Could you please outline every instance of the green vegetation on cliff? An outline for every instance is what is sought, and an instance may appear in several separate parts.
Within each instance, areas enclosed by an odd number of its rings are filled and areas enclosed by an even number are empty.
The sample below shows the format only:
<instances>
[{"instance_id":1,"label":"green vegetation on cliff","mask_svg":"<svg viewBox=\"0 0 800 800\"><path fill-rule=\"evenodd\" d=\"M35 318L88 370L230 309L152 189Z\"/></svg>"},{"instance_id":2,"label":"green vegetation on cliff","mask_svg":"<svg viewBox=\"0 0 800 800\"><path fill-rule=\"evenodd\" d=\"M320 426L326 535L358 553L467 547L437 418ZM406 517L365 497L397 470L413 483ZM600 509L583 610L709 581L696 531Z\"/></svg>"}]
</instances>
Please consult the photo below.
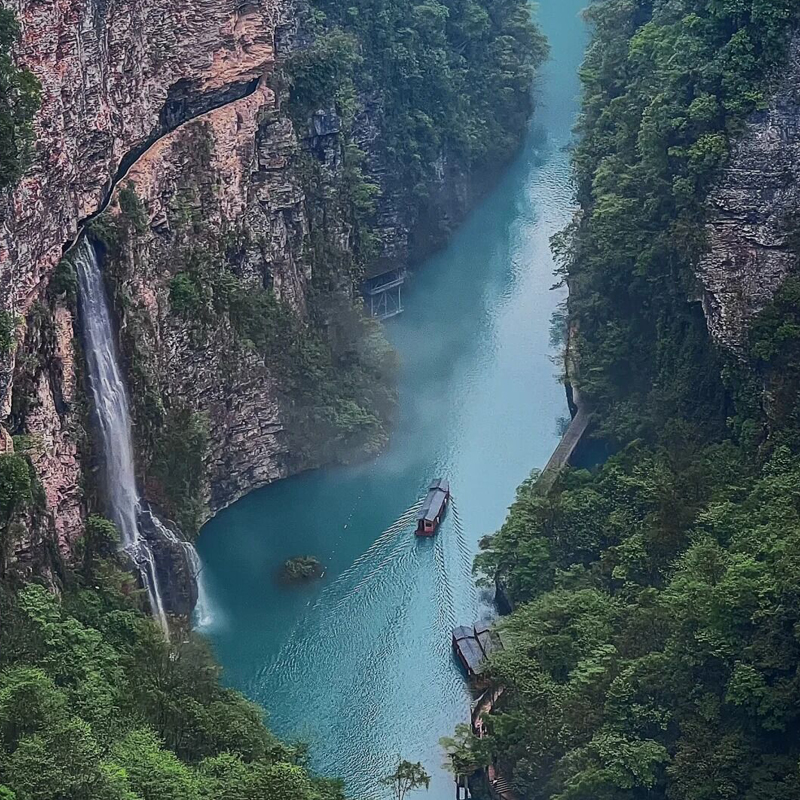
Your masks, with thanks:
<instances>
[{"instance_id":1,"label":"green vegetation on cliff","mask_svg":"<svg viewBox=\"0 0 800 800\"><path fill-rule=\"evenodd\" d=\"M166 642L157 626L139 611L133 577L116 563L116 529L105 520L94 516L88 523L79 570L65 573L66 588L60 601L42 585L0 583L0 796L5 800L241 800L341 800L343 796L339 783L313 778L306 769L303 749L280 744L264 727L261 710L219 683L219 671L203 641L185 632Z\"/></svg>"},{"instance_id":2,"label":"green vegetation on cliff","mask_svg":"<svg viewBox=\"0 0 800 800\"><path fill-rule=\"evenodd\" d=\"M17 182L27 166L33 141L32 121L39 104L40 88L38 82L30 71L17 67L12 56L12 48L19 36L19 27L13 11L6 8L0 8L0 190L10 186Z\"/></svg>"},{"instance_id":3,"label":"green vegetation on cliff","mask_svg":"<svg viewBox=\"0 0 800 800\"><path fill-rule=\"evenodd\" d=\"M704 201L717 170L727 157L732 137L740 132L749 114L765 106L764 82L784 56L795 5L789 0L750 0L734 3L699 0L645 3L604 0L592 4L587 15L596 32L583 69L584 100L574 161L581 214L559 244L571 290L570 315L576 325L582 389L598 410L603 433L618 443L656 432L667 417L693 416L724 433L726 402L720 380L721 364L710 348L699 304L686 301L698 293L692 267L703 247Z\"/></svg>"},{"instance_id":4,"label":"green vegetation on cliff","mask_svg":"<svg viewBox=\"0 0 800 800\"><path fill-rule=\"evenodd\" d=\"M503 584L516 609L505 622L509 647L490 664L491 679L506 689L488 723L489 736L479 743L461 740L459 755L485 763L494 757L528 800L733 799L788 800L800 794L800 691L798 687L800 592L797 485L800 475L797 284L792 278L752 326L747 364L718 352L710 340L696 296L692 268L703 247L703 202L747 115L763 107L772 71L781 64L798 11L790 0L657 0L653 2L597 0L588 11L595 32L583 72L584 103L574 160L581 211L572 227L557 242L571 290L570 315L576 334L579 385L597 413L597 431L618 450L600 469L568 471L545 496L532 480L522 486L503 528L485 541L477 566L487 579Z\"/></svg>"},{"instance_id":5,"label":"green vegetation on cliff","mask_svg":"<svg viewBox=\"0 0 800 800\"><path fill-rule=\"evenodd\" d=\"M356 0L348 5L327 0L314 0L307 26L314 42L292 54L286 68L290 89L289 108L299 130L307 129L311 115L318 110L336 110L348 144L349 162L357 167L343 182L352 199L356 238L371 243L370 231L375 225L375 198L381 191L392 196L395 214L412 226L423 225L426 237L436 239L446 232L437 229L441 213L439 191L452 192L467 177L485 177L507 160L519 145L532 108L531 83L547 52L547 42L532 21L530 4L524 0L426 0L422 3L403 0ZM367 156L367 148L372 170L380 174L380 188L364 178L363 163ZM363 267L374 252L369 248L357 254Z\"/></svg>"},{"instance_id":6,"label":"green vegetation on cliff","mask_svg":"<svg viewBox=\"0 0 800 800\"><path fill-rule=\"evenodd\" d=\"M24 457L13 453L0 454L0 526L7 525L13 514L28 502L31 498L32 479L30 466Z\"/></svg>"},{"instance_id":7,"label":"green vegetation on cliff","mask_svg":"<svg viewBox=\"0 0 800 800\"><path fill-rule=\"evenodd\" d=\"M535 71L547 54L547 42L532 23L530 5L524 0L426 0L422 3L400 0L357 0L348 6L331 0L315 0L314 26L320 34L311 49L298 51L289 65L293 101L303 114L330 107L334 99L341 107L347 103L371 103L380 129L379 146L388 174L394 176L398 186L417 201L427 197L440 157L453 158L463 166L494 167L512 154L518 145L531 109L531 85Z\"/></svg>"},{"instance_id":8,"label":"green vegetation on cliff","mask_svg":"<svg viewBox=\"0 0 800 800\"><path fill-rule=\"evenodd\" d=\"M192 370L194 379L232 388L253 381L254 370L278 405L276 468L290 471L375 456L386 444L395 409L397 360L377 324L365 315L359 289L365 270L384 255L378 234L396 225L401 237L420 218L436 239L436 213L426 213L425 202L453 178L461 190L469 172L493 168L513 153L531 111L531 80L547 49L525 0L425 2L360 0L348 9L320 0L301 22L295 46L273 78L281 106L279 114L264 114L255 136L257 168L247 179L248 207L231 220L219 192L213 128L203 121L186 127L173 144L186 160L159 216L158 231L151 230L147 209L131 183L120 187L113 210L91 221L91 233L104 247L130 387L138 461L148 494L189 533L196 529L210 491L202 468L211 453L194 446L189 460L172 458L176 421L185 402L209 418L209 442L216 447L225 431L222 403L209 410L181 382L183 369ZM294 132L285 123L286 114L294 121Z\"/></svg>"},{"instance_id":9,"label":"green vegetation on cliff","mask_svg":"<svg viewBox=\"0 0 800 800\"><path fill-rule=\"evenodd\" d=\"M155 446L150 466L153 477L158 485L157 499L161 500L170 516L187 536L195 536L203 520L204 461L208 447L208 430L207 419L203 414L192 411L188 406L177 404L164 413L163 424L156 439Z\"/></svg>"},{"instance_id":10,"label":"green vegetation on cliff","mask_svg":"<svg viewBox=\"0 0 800 800\"><path fill-rule=\"evenodd\" d=\"M117 532L109 521L91 515L78 543L57 540L30 459L20 453L0 455L0 799L16 800L341 800L341 785L311 776L302 747L280 744L264 727L261 710L219 684L219 670L202 641L182 629L168 642L142 610L146 604L132 574L117 556ZM118 212L93 219L89 233L103 248L123 345L145 482L158 484L153 495L190 533L202 516L208 434L205 415L159 381L152 356L157 324L171 325L204 356L225 344L224 369L249 368L260 358L282 393L287 425L298 439L287 444L301 465L375 453L384 443L394 404L394 359L377 325L363 316L353 289L376 248L371 229L378 188L366 174L366 153L347 135L338 144L333 175L319 153L290 154L285 185L307 191L309 234L289 255L299 261L299 282L314 274L295 299L275 288L276 266L267 256L270 234L293 236L307 220L292 220L292 200L276 212L285 229L255 232L219 213L219 187L208 181L208 140L190 149L199 169L179 189L155 236L132 185L118 191ZM415 203L429 192L440 156L454 156L463 168L479 163L488 168L509 155L528 116L531 71L544 52L523 0L474 3L470 1L418 6L371 3L352 6L348 20L317 17L320 35L311 51L306 84L335 77L332 98L344 120L356 113L355 92L368 92L378 106L385 166ZM0 189L17 179L26 160L36 90L29 73L13 69L8 52L17 30L9 11L0 13ZM66 258L55 272L48 290L52 303L76 300L75 270ZM17 319L0 318L0 350L12 350ZM32 388L17 381L14 399L24 406L36 400ZM399 769L399 789L428 781L419 769L409 778ZM144 309L134 291L142 285L153 290ZM167 320L144 313L162 305L170 312ZM295 92L301 85L301 61L297 61ZM32 358L46 358L43 347Z\"/></svg>"}]
</instances>

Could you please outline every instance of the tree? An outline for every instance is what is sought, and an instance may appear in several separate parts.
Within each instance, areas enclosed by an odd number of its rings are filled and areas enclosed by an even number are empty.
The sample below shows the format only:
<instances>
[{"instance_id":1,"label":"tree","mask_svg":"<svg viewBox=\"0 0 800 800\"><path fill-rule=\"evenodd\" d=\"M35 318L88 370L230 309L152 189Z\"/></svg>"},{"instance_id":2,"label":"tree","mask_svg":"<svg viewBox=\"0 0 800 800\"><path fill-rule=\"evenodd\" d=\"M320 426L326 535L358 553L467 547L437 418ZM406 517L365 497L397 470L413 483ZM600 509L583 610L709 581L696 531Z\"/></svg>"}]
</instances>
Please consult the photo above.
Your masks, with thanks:
<instances>
[{"instance_id":1,"label":"tree","mask_svg":"<svg viewBox=\"0 0 800 800\"><path fill-rule=\"evenodd\" d=\"M14 349L16 345L16 335L18 324L18 320L16 315L9 311L0 311L0 355L10 354Z\"/></svg>"},{"instance_id":2,"label":"tree","mask_svg":"<svg viewBox=\"0 0 800 800\"><path fill-rule=\"evenodd\" d=\"M456 726L455 736L451 737L442 737L439 742L447 754L448 758L445 767L453 771L456 776L468 776L491 763L492 755L486 741L475 736L471 724L463 723Z\"/></svg>"},{"instance_id":3,"label":"tree","mask_svg":"<svg viewBox=\"0 0 800 800\"><path fill-rule=\"evenodd\" d=\"M15 511L31 500L32 486L30 471L27 460L22 456L11 453L0 455L0 524L7 522Z\"/></svg>"},{"instance_id":4,"label":"tree","mask_svg":"<svg viewBox=\"0 0 800 800\"><path fill-rule=\"evenodd\" d=\"M382 779L381 784L392 788L392 797L398 800L403 800L408 793L423 787L427 790L430 784L430 777L420 762L413 763L400 758L396 771Z\"/></svg>"},{"instance_id":5,"label":"tree","mask_svg":"<svg viewBox=\"0 0 800 800\"><path fill-rule=\"evenodd\" d=\"M107 559L114 555L119 545L119 533L114 523L99 515L91 515L87 520L84 535L80 541L79 546L83 551L83 569L85 578L89 581L96 570L98 559Z\"/></svg>"}]
</instances>

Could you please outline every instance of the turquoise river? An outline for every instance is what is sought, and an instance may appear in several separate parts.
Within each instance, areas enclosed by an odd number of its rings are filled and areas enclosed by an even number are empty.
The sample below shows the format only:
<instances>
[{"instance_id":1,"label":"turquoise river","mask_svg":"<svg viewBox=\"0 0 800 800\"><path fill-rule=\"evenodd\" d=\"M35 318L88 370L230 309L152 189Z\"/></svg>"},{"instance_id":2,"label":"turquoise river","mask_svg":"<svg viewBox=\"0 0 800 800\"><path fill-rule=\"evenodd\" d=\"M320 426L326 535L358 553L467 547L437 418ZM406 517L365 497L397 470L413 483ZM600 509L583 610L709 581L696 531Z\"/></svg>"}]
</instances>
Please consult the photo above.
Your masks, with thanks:
<instances>
[{"instance_id":1,"label":"turquoise river","mask_svg":"<svg viewBox=\"0 0 800 800\"><path fill-rule=\"evenodd\" d=\"M536 82L537 109L522 153L443 251L418 268L405 296L406 313L387 323L387 333L402 357L401 418L388 451L374 463L298 476L255 492L217 516L203 529L198 545L214 614L207 632L224 667L225 681L267 707L271 726L281 737L309 742L311 763L319 773L344 777L350 796L359 800L382 796L378 778L390 772L398 756L423 762L433 777L427 800L453 798L453 779L444 769L439 740L469 716L470 693L451 653L451 627L490 615L489 599L475 587L470 568L481 537L500 527L516 488L534 468L543 467L557 442L559 420L568 413L550 338L551 316L565 295L555 290L549 238L566 224L572 211L567 149L577 109L578 71L586 40L580 12L585 0L541 0L537 16L552 46L552 56ZM456 504L434 540L416 540L404 516L437 476L449 478ZM328 572L320 583L302 589L281 587L273 577L287 557L309 553L323 560Z\"/></svg>"}]
</instances>

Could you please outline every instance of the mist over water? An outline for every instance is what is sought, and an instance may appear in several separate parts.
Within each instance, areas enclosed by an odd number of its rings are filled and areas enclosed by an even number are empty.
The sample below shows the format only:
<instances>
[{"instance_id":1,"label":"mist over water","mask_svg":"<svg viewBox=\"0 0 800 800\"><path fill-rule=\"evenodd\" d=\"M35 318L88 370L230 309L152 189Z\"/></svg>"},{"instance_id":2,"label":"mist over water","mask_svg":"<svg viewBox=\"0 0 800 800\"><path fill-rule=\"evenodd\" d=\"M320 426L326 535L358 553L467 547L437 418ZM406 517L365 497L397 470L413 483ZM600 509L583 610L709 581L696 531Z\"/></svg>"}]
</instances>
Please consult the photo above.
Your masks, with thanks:
<instances>
[{"instance_id":1,"label":"mist over water","mask_svg":"<svg viewBox=\"0 0 800 800\"><path fill-rule=\"evenodd\" d=\"M281 736L309 741L313 766L322 774L343 776L353 797L379 797L378 777L389 772L398 755L423 762L433 776L428 800L453 797L452 777L444 771L438 740L469 716L470 693L451 653L450 629L492 613L471 577L471 564L481 537L499 528L517 487L534 467L543 467L557 442L557 420L568 413L550 342L550 318L564 294L555 290L549 240L571 217L568 146L577 107L577 73L586 37L579 15L584 0L542 0L538 17L551 42L553 57L538 80L536 115L522 153L490 196L473 213L448 248L418 269L405 294L406 313L387 324L387 333L402 357L401 418L388 451L377 461L354 468L328 470L287 480L253 493L220 514L203 529L198 545L208 592L219 621L208 628L228 682L268 708L271 727ZM413 510L432 478L448 478L456 500L435 539L417 540L413 534ZM285 559L304 554L317 556L327 568L323 581L308 587L285 587L275 577Z\"/></svg>"}]
</instances>

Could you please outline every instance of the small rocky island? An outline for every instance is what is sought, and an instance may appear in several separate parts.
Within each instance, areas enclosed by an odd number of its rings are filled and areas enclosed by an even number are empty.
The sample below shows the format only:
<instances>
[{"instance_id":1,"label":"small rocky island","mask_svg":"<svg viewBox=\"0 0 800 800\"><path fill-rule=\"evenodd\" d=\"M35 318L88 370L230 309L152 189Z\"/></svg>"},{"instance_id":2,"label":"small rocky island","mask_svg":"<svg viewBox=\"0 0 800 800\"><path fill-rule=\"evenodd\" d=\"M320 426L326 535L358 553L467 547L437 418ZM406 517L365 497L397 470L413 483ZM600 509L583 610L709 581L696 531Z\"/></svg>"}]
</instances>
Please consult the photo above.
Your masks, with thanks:
<instances>
[{"instance_id":1,"label":"small rocky island","mask_svg":"<svg viewBox=\"0 0 800 800\"><path fill-rule=\"evenodd\" d=\"M288 559L282 566L280 572L280 577L282 582L292 584L305 583L322 577L324 573L324 569L322 563L316 558L312 556L298 556Z\"/></svg>"}]
</instances>

